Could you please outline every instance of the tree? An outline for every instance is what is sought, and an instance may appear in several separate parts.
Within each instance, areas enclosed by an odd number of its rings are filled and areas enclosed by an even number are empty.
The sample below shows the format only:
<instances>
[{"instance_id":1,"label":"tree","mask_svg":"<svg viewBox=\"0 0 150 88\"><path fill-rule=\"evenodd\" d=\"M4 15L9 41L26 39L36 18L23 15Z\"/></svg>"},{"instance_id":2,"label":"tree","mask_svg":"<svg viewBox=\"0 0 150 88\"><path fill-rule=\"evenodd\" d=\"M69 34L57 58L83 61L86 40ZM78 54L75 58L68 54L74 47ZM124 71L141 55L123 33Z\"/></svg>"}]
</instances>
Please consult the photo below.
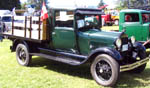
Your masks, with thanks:
<instances>
[{"instance_id":1,"label":"tree","mask_svg":"<svg viewBox=\"0 0 150 88\"><path fill-rule=\"evenodd\" d=\"M128 0L129 7L132 8L132 7L135 8L143 7L147 5L147 1L149 0Z\"/></svg>"},{"instance_id":2,"label":"tree","mask_svg":"<svg viewBox=\"0 0 150 88\"><path fill-rule=\"evenodd\" d=\"M21 7L20 0L0 0L0 9L7 10L11 10L15 7L17 8L15 9L20 9Z\"/></svg>"},{"instance_id":3,"label":"tree","mask_svg":"<svg viewBox=\"0 0 150 88\"><path fill-rule=\"evenodd\" d=\"M138 8L146 6L148 6L149 3L150 5L150 0L121 0L120 4L119 4L118 8Z\"/></svg>"},{"instance_id":4,"label":"tree","mask_svg":"<svg viewBox=\"0 0 150 88\"><path fill-rule=\"evenodd\" d=\"M28 5L35 5L36 7L35 6L36 10L40 10L42 6L43 1L47 2L47 0L28 0Z\"/></svg>"},{"instance_id":5,"label":"tree","mask_svg":"<svg viewBox=\"0 0 150 88\"><path fill-rule=\"evenodd\" d=\"M100 4L99 2L98 7L104 6L104 4L105 4L103 0L100 0Z\"/></svg>"}]
</instances>

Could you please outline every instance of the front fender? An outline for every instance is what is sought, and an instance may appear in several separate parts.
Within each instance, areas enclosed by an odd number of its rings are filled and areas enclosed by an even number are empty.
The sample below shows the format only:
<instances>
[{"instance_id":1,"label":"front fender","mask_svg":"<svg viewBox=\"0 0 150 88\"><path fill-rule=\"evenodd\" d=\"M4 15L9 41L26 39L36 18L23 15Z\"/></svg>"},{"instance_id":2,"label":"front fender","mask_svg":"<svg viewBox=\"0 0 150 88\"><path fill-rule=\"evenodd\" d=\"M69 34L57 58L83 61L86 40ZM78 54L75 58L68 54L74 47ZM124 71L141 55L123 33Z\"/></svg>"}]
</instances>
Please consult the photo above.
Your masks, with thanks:
<instances>
[{"instance_id":1,"label":"front fender","mask_svg":"<svg viewBox=\"0 0 150 88\"><path fill-rule=\"evenodd\" d=\"M106 48L108 47L104 48L106 47L102 48L99 48L95 50L93 50L91 54L90 54L88 58L90 59L94 59L92 58L95 57L100 54L105 54L109 55L115 59L115 60L120 61L123 59L120 53L116 50L111 48Z\"/></svg>"},{"instance_id":2,"label":"front fender","mask_svg":"<svg viewBox=\"0 0 150 88\"><path fill-rule=\"evenodd\" d=\"M145 59L147 57L146 52L146 47L145 49L144 45L140 44L142 43L137 42L132 46L134 47L134 51L138 53L138 54L141 59Z\"/></svg>"},{"instance_id":3,"label":"front fender","mask_svg":"<svg viewBox=\"0 0 150 88\"><path fill-rule=\"evenodd\" d=\"M133 46L134 48L138 48L137 49L146 51L146 47L145 49L144 45L140 44L142 43L136 42Z\"/></svg>"}]
</instances>

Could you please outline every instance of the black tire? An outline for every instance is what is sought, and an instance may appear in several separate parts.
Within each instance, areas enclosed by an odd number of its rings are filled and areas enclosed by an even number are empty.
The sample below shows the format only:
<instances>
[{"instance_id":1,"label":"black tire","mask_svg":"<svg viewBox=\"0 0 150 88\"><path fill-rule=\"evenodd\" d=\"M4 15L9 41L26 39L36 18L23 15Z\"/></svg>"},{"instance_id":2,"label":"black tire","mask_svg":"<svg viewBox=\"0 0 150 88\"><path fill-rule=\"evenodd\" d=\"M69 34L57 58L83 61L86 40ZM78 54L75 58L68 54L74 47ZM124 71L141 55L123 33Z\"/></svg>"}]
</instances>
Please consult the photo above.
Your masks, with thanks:
<instances>
[{"instance_id":1,"label":"black tire","mask_svg":"<svg viewBox=\"0 0 150 88\"><path fill-rule=\"evenodd\" d=\"M119 69L119 65L111 56L104 54L100 54L102 55L98 55L93 62L91 66L91 73L94 80L100 85L107 86L111 86L111 87L115 85L116 84L119 77L120 70Z\"/></svg>"},{"instance_id":2,"label":"black tire","mask_svg":"<svg viewBox=\"0 0 150 88\"><path fill-rule=\"evenodd\" d=\"M30 66L31 62L32 58L31 60L32 56L28 54L30 53L29 52L27 48L24 44L18 44L16 50L16 58L18 63L23 66Z\"/></svg>"},{"instance_id":3,"label":"black tire","mask_svg":"<svg viewBox=\"0 0 150 88\"><path fill-rule=\"evenodd\" d=\"M114 24L110 23L109 22L108 26L112 26Z\"/></svg>"}]
</instances>

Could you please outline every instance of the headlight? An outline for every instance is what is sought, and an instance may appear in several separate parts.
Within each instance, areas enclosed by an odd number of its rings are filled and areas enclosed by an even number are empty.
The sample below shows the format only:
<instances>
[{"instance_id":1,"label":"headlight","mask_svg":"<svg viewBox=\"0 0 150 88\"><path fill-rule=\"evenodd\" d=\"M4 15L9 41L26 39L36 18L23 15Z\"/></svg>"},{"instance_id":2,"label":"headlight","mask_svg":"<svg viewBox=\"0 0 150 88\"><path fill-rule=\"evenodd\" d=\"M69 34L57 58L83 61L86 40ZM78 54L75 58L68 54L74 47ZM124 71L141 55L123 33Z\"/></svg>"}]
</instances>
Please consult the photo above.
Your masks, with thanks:
<instances>
[{"instance_id":1,"label":"headlight","mask_svg":"<svg viewBox=\"0 0 150 88\"><path fill-rule=\"evenodd\" d=\"M121 48L122 43L121 39L117 39L116 42L117 48Z\"/></svg>"},{"instance_id":2,"label":"headlight","mask_svg":"<svg viewBox=\"0 0 150 88\"><path fill-rule=\"evenodd\" d=\"M132 36L131 39L131 43L134 44L135 42L136 41L134 36Z\"/></svg>"}]
</instances>

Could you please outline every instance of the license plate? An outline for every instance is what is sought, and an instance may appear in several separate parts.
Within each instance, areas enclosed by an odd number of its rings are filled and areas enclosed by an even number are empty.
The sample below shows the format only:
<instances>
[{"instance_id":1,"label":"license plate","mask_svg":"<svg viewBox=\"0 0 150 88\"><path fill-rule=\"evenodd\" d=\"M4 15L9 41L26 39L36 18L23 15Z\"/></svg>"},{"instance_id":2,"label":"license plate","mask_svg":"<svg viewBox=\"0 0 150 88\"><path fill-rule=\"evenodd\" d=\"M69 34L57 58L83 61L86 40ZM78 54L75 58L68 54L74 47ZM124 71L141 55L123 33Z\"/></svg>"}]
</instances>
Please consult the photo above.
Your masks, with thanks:
<instances>
[{"instance_id":1,"label":"license plate","mask_svg":"<svg viewBox=\"0 0 150 88\"><path fill-rule=\"evenodd\" d=\"M128 49L128 44L122 46L122 51L127 51Z\"/></svg>"}]
</instances>

